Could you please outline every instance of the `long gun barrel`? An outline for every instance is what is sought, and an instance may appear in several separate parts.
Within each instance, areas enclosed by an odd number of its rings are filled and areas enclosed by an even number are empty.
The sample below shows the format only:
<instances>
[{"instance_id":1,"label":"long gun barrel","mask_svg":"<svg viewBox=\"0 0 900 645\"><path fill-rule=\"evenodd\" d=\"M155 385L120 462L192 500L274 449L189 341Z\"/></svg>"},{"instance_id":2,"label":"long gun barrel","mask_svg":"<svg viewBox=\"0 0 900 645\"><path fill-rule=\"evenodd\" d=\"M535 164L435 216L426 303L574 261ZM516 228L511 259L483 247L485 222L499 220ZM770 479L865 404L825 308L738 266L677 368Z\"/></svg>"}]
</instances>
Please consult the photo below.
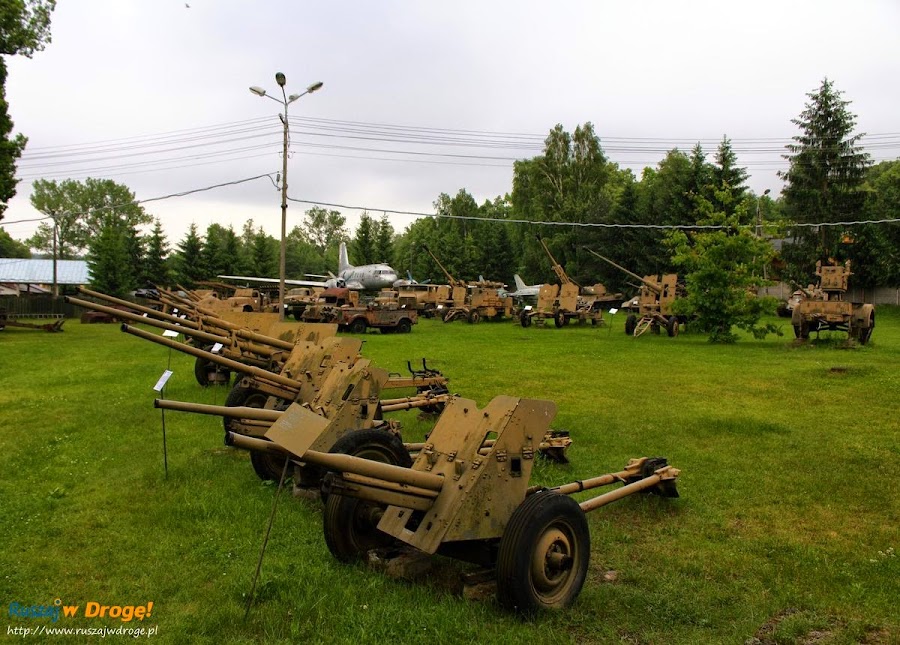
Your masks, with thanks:
<instances>
[{"instance_id":1,"label":"long gun barrel","mask_svg":"<svg viewBox=\"0 0 900 645\"><path fill-rule=\"evenodd\" d=\"M300 381L288 378L264 369L252 366L245 363L229 359L214 353L209 352L150 333L125 324L121 326L122 331L194 356L206 359L212 362L228 368L236 372L248 374L259 379L275 383L290 389L299 391L302 385Z\"/></svg>"},{"instance_id":2,"label":"long gun barrel","mask_svg":"<svg viewBox=\"0 0 900 645\"><path fill-rule=\"evenodd\" d=\"M805 297L812 299L814 297L812 293L795 281L791 280L790 284L803 293Z\"/></svg>"},{"instance_id":3,"label":"long gun barrel","mask_svg":"<svg viewBox=\"0 0 900 645\"><path fill-rule=\"evenodd\" d=\"M600 254L587 247L582 247L593 255L608 263L622 271L628 275L640 281L644 285L656 293L661 293L661 288L656 284L642 277Z\"/></svg>"},{"instance_id":4,"label":"long gun barrel","mask_svg":"<svg viewBox=\"0 0 900 645\"><path fill-rule=\"evenodd\" d=\"M449 272L438 259L435 255L430 249L427 245L423 244L422 247L429 255L441 269L447 278L450 285L455 286L465 286L464 282L453 277Z\"/></svg>"},{"instance_id":5,"label":"long gun barrel","mask_svg":"<svg viewBox=\"0 0 900 645\"><path fill-rule=\"evenodd\" d=\"M226 336L212 334L187 326L180 325L181 320L177 323L172 323L121 310L72 297L66 295L65 302L101 312L138 323L174 331L212 343L231 344L231 339Z\"/></svg>"},{"instance_id":6,"label":"long gun barrel","mask_svg":"<svg viewBox=\"0 0 900 645\"><path fill-rule=\"evenodd\" d=\"M111 296L79 286L78 289L79 293L105 301L114 304L127 307L133 311L145 313L149 316L183 326L199 329L200 325L196 321L188 320L128 301Z\"/></svg>"},{"instance_id":7,"label":"long gun barrel","mask_svg":"<svg viewBox=\"0 0 900 645\"><path fill-rule=\"evenodd\" d=\"M540 236L536 236L537 241L539 242L550 259L552 263L552 269L562 284L566 284L570 283L580 288L580 285L570 278L561 265L557 262L544 241Z\"/></svg>"}]
</instances>

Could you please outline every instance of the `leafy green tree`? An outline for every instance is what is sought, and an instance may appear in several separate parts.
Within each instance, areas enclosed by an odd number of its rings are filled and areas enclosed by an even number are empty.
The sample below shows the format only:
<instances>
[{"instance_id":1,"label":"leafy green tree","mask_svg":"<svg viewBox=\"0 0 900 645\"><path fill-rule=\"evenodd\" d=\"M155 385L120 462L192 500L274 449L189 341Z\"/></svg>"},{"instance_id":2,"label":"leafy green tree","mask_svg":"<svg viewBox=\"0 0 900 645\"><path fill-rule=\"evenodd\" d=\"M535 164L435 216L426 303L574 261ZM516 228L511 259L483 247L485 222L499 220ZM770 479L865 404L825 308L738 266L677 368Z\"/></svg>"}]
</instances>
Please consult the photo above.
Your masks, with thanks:
<instances>
[{"instance_id":1,"label":"leafy green tree","mask_svg":"<svg viewBox=\"0 0 900 645\"><path fill-rule=\"evenodd\" d=\"M375 248L377 223L364 211L361 215L359 224L357 228L356 233L352 240L352 256L354 264L370 264L375 262L376 255Z\"/></svg>"},{"instance_id":2,"label":"leafy green tree","mask_svg":"<svg viewBox=\"0 0 900 645\"><path fill-rule=\"evenodd\" d=\"M27 245L14 239L4 230L0 228L0 258L31 258L31 252Z\"/></svg>"},{"instance_id":3,"label":"leafy green tree","mask_svg":"<svg viewBox=\"0 0 900 645\"><path fill-rule=\"evenodd\" d=\"M724 210L717 211L714 202L702 196L697 198L698 224L722 225L727 228L686 233L680 229L668 234L667 243L674 251L673 262L681 271L685 278L686 295L676 300L673 307L676 312L693 318L692 327L709 335L710 343L734 343L737 339L734 326L749 332L757 339L777 331L773 324L760 325L762 315L774 312L776 301L770 297L756 297L757 289L767 283L763 278L763 267L771 260L772 249L766 240L755 236L750 228L740 224L749 217L744 211L747 202L739 200L734 191L726 186L713 192L715 203L724 205ZM733 210L732 216L725 213L729 210Z\"/></svg>"},{"instance_id":4,"label":"leafy green tree","mask_svg":"<svg viewBox=\"0 0 900 645\"><path fill-rule=\"evenodd\" d=\"M108 216L112 214L127 227L137 227L152 223L152 218L135 199L133 192L126 186L107 179L89 178L83 181L67 180L60 182L53 180L38 180L34 182L31 202L35 209L51 218L58 225L57 257L63 259L73 258L87 249L89 243L107 223ZM27 243L33 248L45 253L51 253L53 248L53 223L42 222Z\"/></svg>"},{"instance_id":5,"label":"leafy green tree","mask_svg":"<svg viewBox=\"0 0 900 645\"><path fill-rule=\"evenodd\" d=\"M168 260L169 251L167 241L160 222L157 218L151 233L146 240L146 257L143 269L142 280L143 284L151 284L166 287L170 285L171 279L171 273Z\"/></svg>"},{"instance_id":6,"label":"leafy green tree","mask_svg":"<svg viewBox=\"0 0 900 645\"><path fill-rule=\"evenodd\" d=\"M55 7L55 0L0 0L0 220L2 220L9 200L16 194L16 163L23 151L28 139L21 133L11 136L13 125L8 112L8 103L5 96L5 82L7 78L7 70L5 56L20 55L31 57L35 51L42 50L46 44L50 42L50 15Z\"/></svg>"},{"instance_id":7,"label":"leafy green tree","mask_svg":"<svg viewBox=\"0 0 900 645\"><path fill-rule=\"evenodd\" d=\"M99 231L91 239L86 257L91 278L91 284L94 289L120 298L136 288L136 273L140 264L134 261L134 255L140 246L135 241L135 230L110 212L98 219Z\"/></svg>"},{"instance_id":8,"label":"leafy green tree","mask_svg":"<svg viewBox=\"0 0 900 645\"><path fill-rule=\"evenodd\" d=\"M802 131L787 147L788 170L778 173L786 182L781 194L785 216L796 223L827 223L858 220L863 213L866 197L863 187L870 158L858 144L863 133L853 134L857 118L848 109L850 102L842 99L842 94L826 77L817 90L807 94L809 99L799 117L791 121ZM842 242L846 231L837 226L805 227L792 227L787 234L793 243L785 246L781 255L788 265L786 276L804 284L810 279L816 260L833 258L842 261L853 254Z\"/></svg>"},{"instance_id":9,"label":"leafy green tree","mask_svg":"<svg viewBox=\"0 0 900 645\"><path fill-rule=\"evenodd\" d=\"M295 226L288 234L286 241L286 277L293 279L305 279L306 274L312 274L323 275L327 269L324 257L308 240L305 231L299 226Z\"/></svg>"},{"instance_id":10,"label":"leafy green tree","mask_svg":"<svg viewBox=\"0 0 900 645\"><path fill-rule=\"evenodd\" d=\"M192 287L197 280L203 280L208 277L204 270L202 259L203 244L198 232L196 224L192 222L187 233L182 241L178 243L175 255L176 278L178 282L188 287Z\"/></svg>"},{"instance_id":11,"label":"leafy green tree","mask_svg":"<svg viewBox=\"0 0 900 645\"><path fill-rule=\"evenodd\" d=\"M381 218L377 223L375 237L375 262L392 263L394 258L394 251L393 244L395 235L394 230L388 219L387 215L383 214Z\"/></svg>"},{"instance_id":12,"label":"leafy green tree","mask_svg":"<svg viewBox=\"0 0 900 645\"><path fill-rule=\"evenodd\" d=\"M849 227L844 239L852 250L853 269L852 285L867 287L900 285L900 224L874 223ZM865 187L867 198L862 220L883 220L896 218L900 212L900 160L880 163L868 169Z\"/></svg>"},{"instance_id":13,"label":"leafy green tree","mask_svg":"<svg viewBox=\"0 0 900 645\"><path fill-rule=\"evenodd\" d=\"M349 240L349 235L346 228L346 219L339 211L326 209L319 207L313 207L305 212L304 220L301 226L306 236L307 241L315 247L324 255L327 249L338 246L340 242Z\"/></svg>"}]
</instances>

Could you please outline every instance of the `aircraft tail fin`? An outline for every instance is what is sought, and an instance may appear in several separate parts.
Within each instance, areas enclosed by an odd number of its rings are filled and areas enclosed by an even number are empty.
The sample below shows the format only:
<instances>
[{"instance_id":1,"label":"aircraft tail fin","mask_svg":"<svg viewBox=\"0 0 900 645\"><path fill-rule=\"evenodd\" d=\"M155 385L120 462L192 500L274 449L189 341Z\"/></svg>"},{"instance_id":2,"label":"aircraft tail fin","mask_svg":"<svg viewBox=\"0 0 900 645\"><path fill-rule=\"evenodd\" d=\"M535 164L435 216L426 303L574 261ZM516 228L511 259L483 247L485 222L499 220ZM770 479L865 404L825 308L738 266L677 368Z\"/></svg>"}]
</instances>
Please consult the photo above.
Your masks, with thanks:
<instances>
[{"instance_id":1,"label":"aircraft tail fin","mask_svg":"<svg viewBox=\"0 0 900 645\"><path fill-rule=\"evenodd\" d=\"M518 274L514 274L514 280L516 287L517 291L521 291L525 289L526 285Z\"/></svg>"},{"instance_id":2,"label":"aircraft tail fin","mask_svg":"<svg viewBox=\"0 0 900 645\"><path fill-rule=\"evenodd\" d=\"M339 248L339 261L338 272L339 274L345 270L354 267L349 262L346 244L345 242L341 242Z\"/></svg>"}]
</instances>

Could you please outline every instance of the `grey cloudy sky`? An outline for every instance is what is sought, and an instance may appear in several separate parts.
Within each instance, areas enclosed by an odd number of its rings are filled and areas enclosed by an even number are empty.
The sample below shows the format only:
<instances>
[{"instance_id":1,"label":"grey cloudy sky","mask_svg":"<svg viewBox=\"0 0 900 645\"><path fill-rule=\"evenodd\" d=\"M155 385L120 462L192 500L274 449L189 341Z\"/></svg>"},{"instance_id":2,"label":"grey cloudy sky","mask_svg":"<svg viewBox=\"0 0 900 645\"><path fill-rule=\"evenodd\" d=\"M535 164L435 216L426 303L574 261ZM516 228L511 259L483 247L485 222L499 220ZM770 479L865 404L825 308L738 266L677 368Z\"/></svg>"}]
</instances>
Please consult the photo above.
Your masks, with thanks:
<instances>
[{"instance_id":1,"label":"grey cloudy sky","mask_svg":"<svg viewBox=\"0 0 900 645\"><path fill-rule=\"evenodd\" d=\"M331 2L202 0L64 0L52 16L52 43L32 59L10 58L7 96L16 131L29 136L29 147L19 165L19 194L11 201L2 225L16 240L28 237L38 224L15 221L40 216L28 203L33 178L107 177L130 186L140 200L279 171L282 131L275 102L250 94L248 86L259 85L275 93L274 72L286 73L289 95L320 79L324 89L290 105L289 195L295 198L388 209L431 212L437 195L465 188L480 202L511 191L512 159L540 155L540 142L557 122L569 130L591 120L610 159L638 174L674 146L687 150L699 140L710 154L724 134L731 138L756 192L782 187L774 172L783 166L783 144L798 131L791 123L826 75L851 100L859 131L874 135L864 142L876 161L900 157L900 4L897 0L617 1L581 1ZM240 229L249 217L277 238L280 219L280 194L267 178L194 195L147 204L147 210L160 219L173 246L194 221L202 231L213 221ZM300 221L305 205L291 204L288 227ZM394 228L401 232L413 218L393 214ZM346 210L351 227L359 212Z\"/></svg>"}]
</instances>

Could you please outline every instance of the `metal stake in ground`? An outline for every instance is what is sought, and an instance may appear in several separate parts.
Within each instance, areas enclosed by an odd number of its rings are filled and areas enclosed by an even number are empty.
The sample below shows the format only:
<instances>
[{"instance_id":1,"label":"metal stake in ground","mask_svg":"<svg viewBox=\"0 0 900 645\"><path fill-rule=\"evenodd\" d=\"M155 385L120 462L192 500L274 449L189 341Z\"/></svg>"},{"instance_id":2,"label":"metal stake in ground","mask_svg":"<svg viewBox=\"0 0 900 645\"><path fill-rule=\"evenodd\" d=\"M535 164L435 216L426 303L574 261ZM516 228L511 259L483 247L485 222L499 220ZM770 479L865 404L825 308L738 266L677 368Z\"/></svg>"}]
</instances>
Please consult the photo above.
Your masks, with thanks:
<instances>
[{"instance_id":1,"label":"metal stake in ground","mask_svg":"<svg viewBox=\"0 0 900 645\"><path fill-rule=\"evenodd\" d=\"M168 474L167 461L166 427L165 424L165 410L162 410L161 420L163 445L165 478L167 479ZM153 389L163 395L166 384L173 373L170 369L166 369L157 382Z\"/></svg>"},{"instance_id":2,"label":"metal stake in ground","mask_svg":"<svg viewBox=\"0 0 900 645\"><path fill-rule=\"evenodd\" d=\"M274 497L271 511L269 521L261 548L257 566L248 599L245 611L244 620L248 618L255 592L255 588L260 574L262 562L267 545L274 519L277 507L277 503L285 481L289 463L291 458L286 455L278 487Z\"/></svg>"}]
</instances>

